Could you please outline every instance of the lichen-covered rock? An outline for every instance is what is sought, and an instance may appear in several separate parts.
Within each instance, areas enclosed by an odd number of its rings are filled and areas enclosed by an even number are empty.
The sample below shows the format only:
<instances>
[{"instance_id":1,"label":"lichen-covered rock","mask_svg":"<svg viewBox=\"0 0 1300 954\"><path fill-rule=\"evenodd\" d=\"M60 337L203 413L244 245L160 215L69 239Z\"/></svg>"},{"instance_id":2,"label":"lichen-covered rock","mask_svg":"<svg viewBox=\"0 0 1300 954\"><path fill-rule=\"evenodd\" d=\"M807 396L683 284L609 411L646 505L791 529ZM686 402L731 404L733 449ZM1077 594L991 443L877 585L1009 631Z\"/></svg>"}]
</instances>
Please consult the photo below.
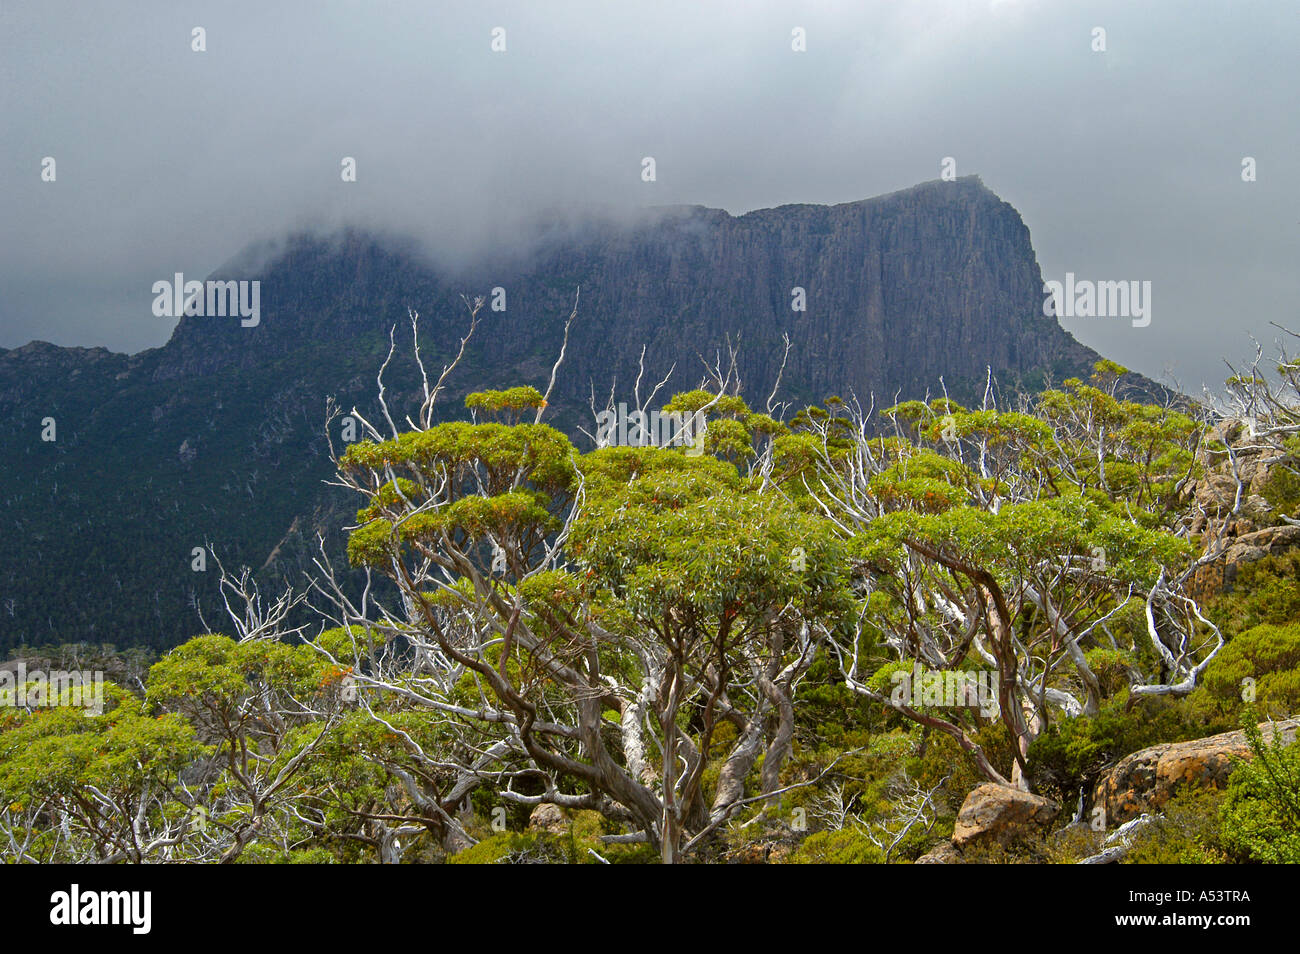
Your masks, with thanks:
<instances>
[{"instance_id":1,"label":"lichen-covered rock","mask_svg":"<svg viewBox=\"0 0 1300 954\"><path fill-rule=\"evenodd\" d=\"M953 864L962 863L961 853L949 842L943 842L918 858L914 864Z\"/></svg>"},{"instance_id":2,"label":"lichen-covered rock","mask_svg":"<svg viewBox=\"0 0 1300 954\"><path fill-rule=\"evenodd\" d=\"M1156 811L1181 789L1198 786L1223 789L1238 760L1252 757L1244 732L1237 731L1191 741L1156 745L1127 756L1101 778L1094 792L1094 806L1104 806L1106 825L1120 825L1147 812ZM1294 741L1300 721L1291 720L1275 725L1286 743ZM1265 723L1260 727L1266 741L1272 738L1273 725Z\"/></svg>"},{"instance_id":3,"label":"lichen-covered rock","mask_svg":"<svg viewBox=\"0 0 1300 954\"><path fill-rule=\"evenodd\" d=\"M728 864L783 864L789 862L794 852L794 846L788 841L775 839L741 845L724 853L723 858Z\"/></svg>"},{"instance_id":4,"label":"lichen-covered rock","mask_svg":"<svg viewBox=\"0 0 1300 954\"><path fill-rule=\"evenodd\" d=\"M528 826L529 830L543 832L551 834L566 834L569 829L569 821L562 808L554 804L544 803L536 806L531 813Z\"/></svg>"},{"instance_id":5,"label":"lichen-covered rock","mask_svg":"<svg viewBox=\"0 0 1300 954\"><path fill-rule=\"evenodd\" d=\"M1233 549L1240 547L1263 551L1263 555L1275 555L1300 544L1300 526L1280 525L1245 533L1235 538L1233 545L1224 557L1231 563L1233 559ZM1240 556L1236 562L1246 562Z\"/></svg>"},{"instance_id":6,"label":"lichen-covered rock","mask_svg":"<svg viewBox=\"0 0 1300 954\"><path fill-rule=\"evenodd\" d=\"M1003 785L989 783L980 786L968 794L962 806L955 824L952 843L958 849L974 844L1000 843L1004 845L1043 834L1059 812L1059 806L1049 799Z\"/></svg>"}]
</instances>

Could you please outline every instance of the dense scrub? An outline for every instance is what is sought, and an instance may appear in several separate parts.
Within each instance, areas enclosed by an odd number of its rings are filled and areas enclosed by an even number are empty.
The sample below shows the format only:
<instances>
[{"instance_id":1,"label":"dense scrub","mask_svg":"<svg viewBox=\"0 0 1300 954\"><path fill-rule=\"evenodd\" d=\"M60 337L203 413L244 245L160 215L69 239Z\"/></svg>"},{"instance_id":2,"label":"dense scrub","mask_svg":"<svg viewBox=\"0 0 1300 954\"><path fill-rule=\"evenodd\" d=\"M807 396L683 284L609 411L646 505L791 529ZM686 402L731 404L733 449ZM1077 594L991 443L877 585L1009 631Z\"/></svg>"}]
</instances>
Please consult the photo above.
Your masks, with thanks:
<instances>
[{"instance_id":1,"label":"dense scrub","mask_svg":"<svg viewBox=\"0 0 1300 954\"><path fill-rule=\"evenodd\" d=\"M470 420L433 424L434 387L411 430L371 431L338 455L339 481L359 495L347 555L376 585L357 598L324 559L310 587L269 602L245 577L226 577L233 631L191 639L151 664L110 654L111 665L67 667L112 670L101 712L31 703L0 710L0 819L9 860L376 862L623 862L711 860L876 863L911 861L947 839L966 795L988 781L1050 796L1067 808L1041 844L972 850L967 861L1078 860L1098 850L1103 835L1085 824L1096 779L1119 758L1156 743L1194 739L1300 710L1300 590L1294 553L1253 562L1212 599L1192 597L1195 570L1216 556L1209 535L1188 532L1189 486L1203 474L1207 419L1118 397L1124 369L1103 362L1090 382L1073 379L1012 408L913 401L871 415L837 398L788 416L750 409L728 374L665 405L700 426L689 443L603 447L584 453L542 420L546 397L530 387L469 395ZM1300 815L1300 748L1265 744L1254 734L1254 759L1237 770L1225 792L1181 795L1135 842L1128 861L1296 861ZM1274 507L1290 501L1293 485L1279 477L1268 485ZM310 605L315 624L287 628Z\"/></svg>"}]
</instances>

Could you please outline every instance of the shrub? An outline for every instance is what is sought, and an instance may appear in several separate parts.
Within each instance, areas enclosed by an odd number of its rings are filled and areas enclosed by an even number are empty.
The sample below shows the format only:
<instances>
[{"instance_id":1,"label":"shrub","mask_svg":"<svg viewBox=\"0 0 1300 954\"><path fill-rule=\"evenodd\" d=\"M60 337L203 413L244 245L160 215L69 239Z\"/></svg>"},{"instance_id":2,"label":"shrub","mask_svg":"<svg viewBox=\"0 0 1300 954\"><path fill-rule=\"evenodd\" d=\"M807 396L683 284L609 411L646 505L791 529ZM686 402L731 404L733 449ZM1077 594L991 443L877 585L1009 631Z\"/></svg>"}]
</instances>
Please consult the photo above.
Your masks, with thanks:
<instances>
[{"instance_id":1,"label":"shrub","mask_svg":"<svg viewBox=\"0 0 1300 954\"><path fill-rule=\"evenodd\" d=\"M1295 516L1300 504L1300 474L1283 466L1274 466L1270 471L1260 491L1261 496L1270 504L1276 513ZM1290 464L1296 465L1293 457Z\"/></svg>"},{"instance_id":2,"label":"shrub","mask_svg":"<svg viewBox=\"0 0 1300 954\"><path fill-rule=\"evenodd\" d=\"M790 857L790 864L879 864L884 862L884 853L864 835L850 827L834 831L822 831L810 835Z\"/></svg>"},{"instance_id":3,"label":"shrub","mask_svg":"<svg viewBox=\"0 0 1300 954\"><path fill-rule=\"evenodd\" d=\"M1239 766L1229 781L1220 815L1222 842L1240 858L1269 863L1300 863L1300 740L1285 747L1279 737L1266 744L1252 714L1245 730L1255 759Z\"/></svg>"},{"instance_id":4,"label":"shrub","mask_svg":"<svg viewBox=\"0 0 1300 954\"><path fill-rule=\"evenodd\" d=\"M447 864L457 864L557 863L564 861L562 854L548 837L533 834L506 831L495 833L473 846L448 857Z\"/></svg>"},{"instance_id":5,"label":"shrub","mask_svg":"<svg viewBox=\"0 0 1300 954\"><path fill-rule=\"evenodd\" d=\"M1166 803L1163 815L1137 833L1123 864L1207 864L1224 863L1226 859L1219 835L1218 812L1224 797L1223 793L1210 789L1190 789L1175 796Z\"/></svg>"},{"instance_id":6,"label":"shrub","mask_svg":"<svg viewBox=\"0 0 1300 954\"><path fill-rule=\"evenodd\" d=\"M1253 679L1253 699L1248 692L1246 702L1255 702L1265 714L1285 716L1300 710L1300 622L1282 626L1267 624L1256 626L1240 634L1228 642L1206 669L1202 683L1204 694L1228 711L1239 710L1243 702L1243 688L1252 685L1244 680Z\"/></svg>"},{"instance_id":7,"label":"shrub","mask_svg":"<svg viewBox=\"0 0 1300 954\"><path fill-rule=\"evenodd\" d=\"M1234 635L1264 623L1283 624L1300 619L1300 548L1278 556L1269 556L1257 561L1240 565L1231 592L1220 595L1210 603L1207 615L1223 628L1226 634Z\"/></svg>"}]
</instances>

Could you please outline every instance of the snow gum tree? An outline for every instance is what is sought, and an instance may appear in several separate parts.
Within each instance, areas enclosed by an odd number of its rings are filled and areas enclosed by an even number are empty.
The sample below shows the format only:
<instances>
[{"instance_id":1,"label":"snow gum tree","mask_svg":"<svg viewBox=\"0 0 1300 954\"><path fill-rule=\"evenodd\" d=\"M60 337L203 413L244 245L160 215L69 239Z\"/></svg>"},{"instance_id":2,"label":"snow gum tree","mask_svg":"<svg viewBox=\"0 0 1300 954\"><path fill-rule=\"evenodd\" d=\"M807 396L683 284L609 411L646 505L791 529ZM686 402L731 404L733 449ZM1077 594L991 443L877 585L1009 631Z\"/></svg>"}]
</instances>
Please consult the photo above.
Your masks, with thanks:
<instances>
[{"instance_id":1,"label":"snow gum tree","mask_svg":"<svg viewBox=\"0 0 1300 954\"><path fill-rule=\"evenodd\" d=\"M596 809L631 830L621 839L649 841L665 862L675 862L701 845L744 804L774 800L782 790L781 771L793 748L796 687L831 631L851 617L846 551L829 524L710 453L692 457L686 449L610 447L580 456L564 435L538 422L546 401L536 390L471 394L466 403L479 416L505 419L440 424L353 445L339 459L341 479L366 498L348 546L351 560L395 582L403 605L347 620L354 630L407 640L439 675L429 678L390 678L360 665L356 679L369 700L393 692L451 719L457 739L448 750L468 772L514 802ZM733 398L721 403L711 447L725 458L744 459L752 437ZM746 795L746 779L761 759L757 793Z\"/></svg>"}]
</instances>

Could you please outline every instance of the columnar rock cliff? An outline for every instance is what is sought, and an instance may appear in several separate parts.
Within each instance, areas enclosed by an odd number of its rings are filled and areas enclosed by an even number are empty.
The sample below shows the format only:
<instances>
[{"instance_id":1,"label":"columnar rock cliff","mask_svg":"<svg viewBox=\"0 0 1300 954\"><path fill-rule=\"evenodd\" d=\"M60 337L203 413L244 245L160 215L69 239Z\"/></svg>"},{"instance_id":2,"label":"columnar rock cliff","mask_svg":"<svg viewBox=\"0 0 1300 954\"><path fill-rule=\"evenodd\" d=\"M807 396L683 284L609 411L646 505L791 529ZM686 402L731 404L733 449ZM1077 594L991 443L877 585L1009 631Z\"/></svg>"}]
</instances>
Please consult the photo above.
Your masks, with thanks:
<instances>
[{"instance_id":1,"label":"columnar rock cliff","mask_svg":"<svg viewBox=\"0 0 1300 954\"><path fill-rule=\"evenodd\" d=\"M735 344L747 396L760 406L775 383L787 334L793 343L779 396L798 405L836 394L892 403L895 396L920 397L945 385L958 400L981 394L989 368L1005 388L1085 373L1097 357L1042 314L1042 282L1028 232L1016 211L972 177L837 206L793 205L736 216L700 207L663 210L635 226L594 226L540 239L530 252L451 276L424 264L419 257L360 233L287 242L279 254L253 269L225 268L223 277L261 280L261 322L247 329L235 318L182 318L167 345L133 356L35 343L0 353L0 412L11 425L3 431L4 504L0 517L0 650L24 642L174 643L199 630L197 606L216 628L214 572L193 570L192 550L209 542L233 562L288 572L301 563L317 529L332 528L334 551L350 507L321 485L329 469L323 432L325 395L365 408L373 405L374 378L395 323L402 349L408 305L422 312L422 340L429 362L438 368L466 328L461 295L505 289L505 312L482 311L483 321L447 405L469 390L518 383L544 387L577 286L582 304L556 394L556 422L570 430L587 422L589 393L629 396L643 344L648 381L677 368L663 396L701 383L701 361ZM407 362L395 361L390 382L399 390L415 385ZM46 417L58 423L55 441L40 440ZM796 287L803 290L807 310L794 310Z\"/></svg>"},{"instance_id":2,"label":"columnar rock cliff","mask_svg":"<svg viewBox=\"0 0 1300 954\"><path fill-rule=\"evenodd\" d=\"M834 206L792 205L735 216L702 207L665 209L637 227L601 225L540 242L526 260L479 267L456 277L440 275L360 234L350 234L332 242L298 242L262 273L264 321L235 335L231 323L199 318L183 321L159 360L158 376L214 372L229 363L257 364L330 335L364 335L386 330L409 302L445 337L463 328L459 293L506 289L506 311L490 314L475 353L483 366L512 381L547 369L576 286L582 286L582 309L560 391L585 403L591 381L607 387L612 376L628 381L644 344L648 371L679 367L681 385L697 383L701 356L737 343L747 389L767 396L780 365L784 333L794 341L785 379L787 396L818 400L832 394L922 395L943 377L949 388L972 393L983 388L988 367L1006 383L1087 370L1095 356L1042 314L1042 280L1026 227L1017 212L971 176L955 182L934 182L878 198ZM795 288L802 289L807 309L795 310Z\"/></svg>"}]
</instances>

